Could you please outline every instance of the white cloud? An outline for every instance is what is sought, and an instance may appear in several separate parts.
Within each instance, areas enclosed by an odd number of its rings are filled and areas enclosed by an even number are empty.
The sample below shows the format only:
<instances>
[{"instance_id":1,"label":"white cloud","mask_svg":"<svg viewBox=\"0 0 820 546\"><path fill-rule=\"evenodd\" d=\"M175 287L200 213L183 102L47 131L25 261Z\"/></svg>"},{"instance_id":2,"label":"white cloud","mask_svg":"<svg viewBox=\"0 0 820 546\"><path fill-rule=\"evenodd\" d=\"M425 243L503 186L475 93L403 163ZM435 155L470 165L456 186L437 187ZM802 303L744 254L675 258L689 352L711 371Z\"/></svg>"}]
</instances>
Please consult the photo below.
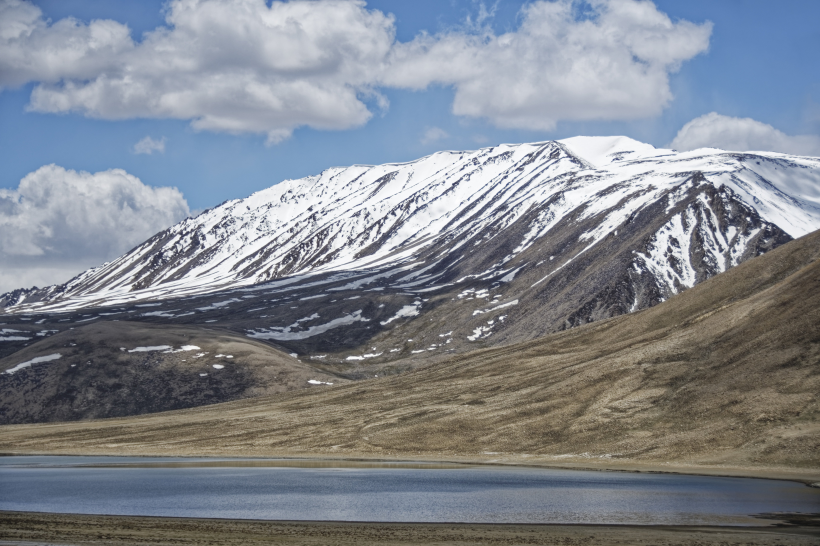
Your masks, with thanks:
<instances>
[{"instance_id":1,"label":"white cloud","mask_svg":"<svg viewBox=\"0 0 820 546\"><path fill-rule=\"evenodd\" d=\"M163 154L165 151L166 138L163 137L157 141L149 136L146 136L134 145L133 150L134 154L145 154L150 155L156 152Z\"/></svg>"},{"instance_id":2,"label":"white cloud","mask_svg":"<svg viewBox=\"0 0 820 546\"><path fill-rule=\"evenodd\" d=\"M0 88L17 86L33 81L52 83L65 79L78 79L97 78L102 72L113 68L118 58L134 49L128 26L109 20L96 20L86 25L71 18L64 19L50 25L42 16L41 10L29 2L21 0L0 0Z\"/></svg>"},{"instance_id":3,"label":"white cloud","mask_svg":"<svg viewBox=\"0 0 820 546\"><path fill-rule=\"evenodd\" d=\"M362 125L372 116L367 102L386 109L386 100L377 90L382 87L421 89L435 83L455 88L454 114L484 118L501 127L552 129L558 120L629 119L657 115L672 99L667 76L683 62L707 49L712 25L671 20L647 0L591 0L592 16L577 20L571 0L535 1L522 8L520 29L497 36L483 24L493 13L485 9L461 29L432 36L423 33L409 43L396 43L394 19L358 0L274 1L269 8L264 0L170 0L166 13L167 25L145 34L141 43L134 43L126 26L113 21L93 21L87 25L68 18L52 24L44 20L39 9L24 0L0 0L0 87L39 81L32 94L29 109L40 112L77 112L104 119L165 118L190 120L196 130L265 133L270 144L287 139L295 128L346 129Z\"/></svg>"},{"instance_id":4,"label":"white cloud","mask_svg":"<svg viewBox=\"0 0 820 546\"><path fill-rule=\"evenodd\" d=\"M448 133L442 129L437 127L429 127L425 132L420 141L424 145L435 142L449 137Z\"/></svg>"},{"instance_id":5,"label":"white cloud","mask_svg":"<svg viewBox=\"0 0 820 546\"><path fill-rule=\"evenodd\" d=\"M729 117L712 112L694 119L683 126L669 146L682 151L708 147L718 148L731 151L770 151L809 156L820 156L820 136L812 135L787 135L770 125L748 118Z\"/></svg>"},{"instance_id":6,"label":"white cloud","mask_svg":"<svg viewBox=\"0 0 820 546\"><path fill-rule=\"evenodd\" d=\"M487 118L500 127L551 130L559 120L632 119L657 115L672 99L668 77L682 62L706 50L711 32L711 23L698 25L685 21L673 22L650 2L627 0L592 0L593 17L578 20L574 15L573 3L567 0L533 2L522 9L520 29L498 36L487 30L480 34L457 31L433 36L420 36L411 42L395 46L385 83L392 85L419 89L435 82L455 87L453 112L457 115Z\"/></svg>"},{"instance_id":7,"label":"white cloud","mask_svg":"<svg viewBox=\"0 0 820 546\"><path fill-rule=\"evenodd\" d=\"M373 88L383 62L394 41L393 19L378 11L365 9L365 2L338 0L274 2L267 8L265 0L173 0L167 4L166 26L145 34L140 44L132 42L126 26L112 21L95 21L87 26L67 19L48 26L38 9L21 0L0 0L10 19L0 18L0 74L0 85L18 85L27 81L42 81L32 92L30 109L40 112L60 113L73 111L104 119L167 118L191 120L195 129L218 131L265 133L272 144L288 137L294 128L305 125L321 129L346 129L364 124L372 116L363 100L365 96L380 101Z\"/></svg>"},{"instance_id":8,"label":"white cloud","mask_svg":"<svg viewBox=\"0 0 820 546\"><path fill-rule=\"evenodd\" d=\"M144 184L137 178L120 169L114 169L93 174L68 170L56 165L47 165L25 176L16 189L0 189L0 261L3 265L0 275L0 293L14 288L63 282L85 269L119 256L159 231L185 218L189 213L187 202L177 189L168 187L154 188Z\"/></svg>"}]
</instances>

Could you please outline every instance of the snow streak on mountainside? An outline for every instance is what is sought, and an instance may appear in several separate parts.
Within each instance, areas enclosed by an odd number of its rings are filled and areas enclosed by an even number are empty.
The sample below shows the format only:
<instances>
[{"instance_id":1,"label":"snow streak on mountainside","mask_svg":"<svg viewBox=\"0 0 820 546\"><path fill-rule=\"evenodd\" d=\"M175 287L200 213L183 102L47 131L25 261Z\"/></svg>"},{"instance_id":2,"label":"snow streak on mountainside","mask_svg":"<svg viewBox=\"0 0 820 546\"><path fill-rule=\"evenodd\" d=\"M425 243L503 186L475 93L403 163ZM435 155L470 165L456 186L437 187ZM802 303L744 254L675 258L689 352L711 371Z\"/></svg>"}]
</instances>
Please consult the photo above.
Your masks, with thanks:
<instances>
[{"instance_id":1,"label":"snow streak on mountainside","mask_svg":"<svg viewBox=\"0 0 820 546\"><path fill-rule=\"evenodd\" d=\"M0 298L6 312L28 313L71 310L198 295L274 282L268 286L314 285L317 294L331 284L337 290L386 288L418 294L469 280L521 284L517 295L546 302L557 297L571 307L563 320L568 326L649 306L766 250L820 228L820 159L769 153L732 153L711 149L681 153L660 149L623 137L578 137L559 141L493 147L470 152L440 152L410 163L328 169L318 176L286 181L242 199L230 201L163 231L119 259L87 271L63 285L37 290L18 290ZM617 278L580 279L594 262L618 264L606 274ZM581 297L579 283L590 287Z\"/></svg>"}]
</instances>

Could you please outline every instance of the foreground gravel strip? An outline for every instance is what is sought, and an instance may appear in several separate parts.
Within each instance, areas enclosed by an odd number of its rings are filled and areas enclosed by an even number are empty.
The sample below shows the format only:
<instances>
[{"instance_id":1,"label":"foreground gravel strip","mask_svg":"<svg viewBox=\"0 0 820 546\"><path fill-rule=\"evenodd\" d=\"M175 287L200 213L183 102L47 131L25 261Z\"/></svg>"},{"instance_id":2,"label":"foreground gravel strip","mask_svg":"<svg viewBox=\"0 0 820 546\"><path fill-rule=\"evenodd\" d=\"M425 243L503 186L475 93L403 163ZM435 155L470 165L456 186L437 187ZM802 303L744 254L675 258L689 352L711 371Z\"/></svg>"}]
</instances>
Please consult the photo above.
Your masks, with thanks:
<instances>
[{"instance_id":1,"label":"foreground gravel strip","mask_svg":"<svg viewBox=\"0 0 820 546\"><path fill-rule=\"evenodd\" d=\"M764 545L797 546L817 544L820 539L820 526L794 525L769 528L667 527L560 525L502 525L312 522L196 519L53 514L21 512L0 512L0 545L22 544L53 545L115 544L122 545L181 545L196 544L202 546L276 544L309 545L430 545L439 544L462 545L602 545L617 544L669 546L674 545Z\"/></svg>"}]
</instances>

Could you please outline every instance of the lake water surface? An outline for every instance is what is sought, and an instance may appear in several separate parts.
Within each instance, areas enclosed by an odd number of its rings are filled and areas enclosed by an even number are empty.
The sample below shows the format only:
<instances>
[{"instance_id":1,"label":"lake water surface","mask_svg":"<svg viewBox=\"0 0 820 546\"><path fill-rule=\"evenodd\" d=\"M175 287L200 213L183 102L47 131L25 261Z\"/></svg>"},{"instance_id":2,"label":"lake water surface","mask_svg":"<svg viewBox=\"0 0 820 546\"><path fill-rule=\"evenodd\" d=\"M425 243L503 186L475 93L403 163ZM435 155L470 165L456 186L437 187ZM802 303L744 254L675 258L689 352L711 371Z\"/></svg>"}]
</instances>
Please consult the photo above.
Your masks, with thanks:
<instances>
[{"instance_id":1,"label":"lake water surface","mask_svg":"<svg viewBox=\"0 0 820 546\"><path fill-rule=\"evenodd\" d=\"M794 482L752 479L443 464L322 461L92 457L0 457L0 510L101 514L283 520L315 520L404 522L563 523L743 525L764 525L769 523L752 515L773 512L820 513L820 491Z\"/></svg>"}]
</instances>

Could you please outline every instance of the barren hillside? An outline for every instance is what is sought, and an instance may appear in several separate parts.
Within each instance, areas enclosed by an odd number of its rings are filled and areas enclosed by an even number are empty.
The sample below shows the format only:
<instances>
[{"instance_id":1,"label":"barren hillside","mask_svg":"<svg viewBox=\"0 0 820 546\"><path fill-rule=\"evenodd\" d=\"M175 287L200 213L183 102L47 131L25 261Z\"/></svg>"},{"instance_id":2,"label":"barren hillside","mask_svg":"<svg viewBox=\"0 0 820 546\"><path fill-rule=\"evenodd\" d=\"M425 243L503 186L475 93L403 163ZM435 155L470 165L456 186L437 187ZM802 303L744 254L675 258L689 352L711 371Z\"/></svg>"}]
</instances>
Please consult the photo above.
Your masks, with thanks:
<instances>
[{"instance_id":1,"label":"barren hillside","mask_svg":"<svg viewBox=\"0 0 820 546\"><path fill-rule=\"evenodd\" d=\"M650 309L554 334L530 342L469 353L398 376L139 417L49 425L17 425L0 427L0 450L7 452L263 456L306 454L342 456L465 457L500 460L633 462L776 467L811 470L820 467L820 256L820 232L815 232L721 274Z\"/></svg>"}]
</instances>

